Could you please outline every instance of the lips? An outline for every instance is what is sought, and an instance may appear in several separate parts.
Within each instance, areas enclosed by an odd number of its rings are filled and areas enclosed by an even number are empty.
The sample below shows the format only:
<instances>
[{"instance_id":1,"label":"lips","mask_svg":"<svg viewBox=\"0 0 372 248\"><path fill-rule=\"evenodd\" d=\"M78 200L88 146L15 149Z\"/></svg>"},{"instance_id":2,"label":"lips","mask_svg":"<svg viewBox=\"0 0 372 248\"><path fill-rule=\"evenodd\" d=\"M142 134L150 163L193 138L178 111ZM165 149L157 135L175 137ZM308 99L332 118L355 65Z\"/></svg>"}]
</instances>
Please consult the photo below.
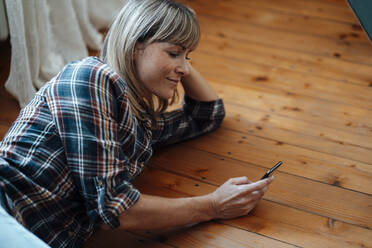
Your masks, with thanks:
<instances>
[{"instance_id":1,"label":"lips","mask_svg":"<svg viewBox=\"0 0 372 248\"><path fill-rule=\"evenodd\" d=\"M180 81L177 79L166 78L169 80L175 83L178 83Z\"/></svg>"}]
</instances>

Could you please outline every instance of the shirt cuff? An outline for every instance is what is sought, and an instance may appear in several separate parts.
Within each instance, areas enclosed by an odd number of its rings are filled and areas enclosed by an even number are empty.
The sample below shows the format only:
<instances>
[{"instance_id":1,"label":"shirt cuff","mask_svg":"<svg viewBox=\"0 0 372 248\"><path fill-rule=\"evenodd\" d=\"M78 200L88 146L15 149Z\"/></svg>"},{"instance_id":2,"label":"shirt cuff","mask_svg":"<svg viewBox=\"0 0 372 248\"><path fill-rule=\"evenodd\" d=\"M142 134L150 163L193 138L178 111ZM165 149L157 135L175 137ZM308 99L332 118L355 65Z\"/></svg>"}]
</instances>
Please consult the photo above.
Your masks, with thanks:
<instances>
[{"instance_id":1,"label":"shirt cuff","mask_svg":"<svg viewBox=\"0 0 372 248\"><path fill-rule=\"evenodd\" d=\"M124 212L135 204L138 200L140 196L140 192L132 186L132 184L126 181L119 186L114 189L106 190L106 183L102 180L96 180L96 187L98 195L97 204L97 208L90 213L94 215L97 214L104 223L112 229L114 229L120 226L119 216Z\"/></svg>"},{"instance_id":2,"label":"shirt cuff","mask_svg":"<svg viewBox=\"0 0 372 248\"><path fill-rule=\"evenodd\" d=\"M184 111L195 119L217 120L221 120L224 118L225 114L224 104L222 99L220 98L216 100L210 101L199 101L192 98L185 94L183 104Z\"/></svg>"}]
</instances>

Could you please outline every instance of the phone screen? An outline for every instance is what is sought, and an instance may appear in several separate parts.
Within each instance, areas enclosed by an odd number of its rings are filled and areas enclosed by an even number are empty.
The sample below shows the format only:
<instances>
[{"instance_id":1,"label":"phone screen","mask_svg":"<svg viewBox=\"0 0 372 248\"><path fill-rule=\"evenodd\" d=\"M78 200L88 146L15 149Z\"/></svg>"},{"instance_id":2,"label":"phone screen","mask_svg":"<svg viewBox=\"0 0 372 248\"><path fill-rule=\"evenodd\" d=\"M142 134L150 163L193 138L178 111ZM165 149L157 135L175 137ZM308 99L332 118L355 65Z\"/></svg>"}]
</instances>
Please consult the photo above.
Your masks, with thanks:
<instances>
[{"instance_id":1,"label":"phone screen","mask_svg":"<svg viewBox=\"0 0 372 248\"><path fill-rule=\"evenodd\" d=\"M265 174L261 179L261 180L266 178L270 176L272 172L274 172L279 166L283 164L282 161L279 161L278 163L274 165L271 169L266 172Z\"/></svg>"}]
</instances>

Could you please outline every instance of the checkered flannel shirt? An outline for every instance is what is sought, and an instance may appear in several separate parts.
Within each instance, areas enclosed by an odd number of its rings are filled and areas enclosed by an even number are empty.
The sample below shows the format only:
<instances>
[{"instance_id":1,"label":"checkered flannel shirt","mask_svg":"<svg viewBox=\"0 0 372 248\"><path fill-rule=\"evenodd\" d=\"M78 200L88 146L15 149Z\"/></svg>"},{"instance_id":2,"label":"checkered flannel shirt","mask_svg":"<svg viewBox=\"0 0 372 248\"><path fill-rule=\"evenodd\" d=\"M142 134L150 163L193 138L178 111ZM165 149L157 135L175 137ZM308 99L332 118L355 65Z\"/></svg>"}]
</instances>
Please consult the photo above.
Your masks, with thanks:
<instances>
[{"instance_id":1,"label":"checkered flannel shirt","mask_svg":"<svg viewBox=\"0 0 372 248\"><path fill-rule=\"evenodd\" d=\"M130 183L141 171L152 155L152 147L169 144L197 136L215 129L220 125L225 114L222 100L207 102L199 102L185 95L183 108L162 114L155 128L151 128L151 121L141 122L131 112L128 99L128 88L125 81L107 65L95 57L89 57L83 60L70 63L54 78L37 92L33 99L21 112L0 144L0 177L10 203L13 216L28 229L53 247L81 247L98 224L104 223L113 229L120 225L118 216L133 205L139 198L140 192Z\"/></svg>"}]
</instances>

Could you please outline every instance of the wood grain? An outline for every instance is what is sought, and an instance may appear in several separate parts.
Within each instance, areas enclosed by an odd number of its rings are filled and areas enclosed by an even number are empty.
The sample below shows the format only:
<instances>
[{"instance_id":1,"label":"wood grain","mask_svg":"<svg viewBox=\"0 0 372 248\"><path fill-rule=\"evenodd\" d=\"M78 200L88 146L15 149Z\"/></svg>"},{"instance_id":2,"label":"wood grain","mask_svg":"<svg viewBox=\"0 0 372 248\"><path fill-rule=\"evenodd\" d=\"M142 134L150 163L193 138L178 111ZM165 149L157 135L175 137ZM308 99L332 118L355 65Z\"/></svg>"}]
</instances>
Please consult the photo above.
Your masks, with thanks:
<instances>
[{"instance_id":1,"label":"wood grain","mask_svg":"<svg viewBox=\"0 0 372 248\"><path fill-rule=\"evenodd\" d=\"M210 69L212 65L220 67L225 64L226 69L235 69L234 72L239 72L243 74L250 75L247 79L255 83L257 77L263 77L268 73L272 74L272 77L284 81L288 80L299 81L299 85L303 86L306 83L323 85L319 92L325 91L346 94L355 94L355 91L349 92L342 91L343 87L337 89L336 85L340 87L340 82L346 83L345 87L351 87L356 90L362 89L367 90L371 81L370 66L366 65L359 65L339 59L310 55L281 49L273 47L268 47L264 45L250 42L238 41L223 37L219 34L204 35L202 39L205 42L200 45L198 52L191 53L191 57L198 56L191 62L195 63L204 61L204 59L198 59L202 56L207 57L214 57L213 63L201 67L210 72L215 71ZM234 75L225 71L220 71L220 73L225 72L230 77L240 78L241 74ZM349 84L364 86L363 88L355 87ZM228 60L228 64L220 62ZM310 84L306 89L311 90ZM330 88L323 86L328 84ZM265 82L264 79L259 82ZM323 70L326 66L327 70Z\"/></svg>"},{"instance_id":2,"label":"wood grain","mask_svg":"<svg viewBox=\"0 0 372 248\"><path fill-rule=\"evenodd\" d=\"M198 15L215 17L220 19L238 22L245 25L259 26L263 28L278 30L300 34L305 34L339 40L345 43L352 42L364 43L366 46L370 42L365 37L361 27L354 26L344 20L330 22L329 20L306 15L300 15L296 12L280 11L257 4L253 7L252 5L253 1L240 1L242 8L237 8L229 2L223 1L218 1L212 6L199 1L190 2L190 6L194 8Z\"/></svg>"},{"instance_id":3,"label":"wood grain","mask_svg":"<svg viewBox=\"0 0 372 248\"><path fill-rule=\"evenodd\" d=\"M155 240L163 240L167 243L179 247L192 247L196 248L203 247L207 247L226 248L224 247L239 248L243 247L247 248L268 247L276 247L280 248L293 247L297 247L297 246L276 240L241 228L235 228L231 225L218 222L209 222L207 223L203 223L196 225L191 228L183 227L174 231L160 232L136 232L136 233Z\"/></svg>"},{"instance_id":4,"label":"wood grain","mask_svg":"<svg viewBox=\"0 0 372 248\"><path fill-rule=\"evenodd\" d=\"M341 170L338 175L334 175L330 174L326 175L333 185L329 185L311 180L307 180L302 177L291 175L287 173L276 173L276 179L267 195L267 199L276 202L323 216L328 216L335 219L368 228L372 228L372 201L370 195L359 193L338 187L345 180ZM206 182L212 183L216 185L222 185L227 179L244 175L248 176L253 182L259 179L263 176L267 169L256 164L254 158L252 163L243 163L239 161L224 158L223 156L212 156L204 152L191 149L185 149L183 145L179 150L177 146L168 148L160 154L153 158L153 162L157 167L165 169L174 173L179 173L184 176L191 176L198 180L201 176L205 178ZM234 148L230 144L226 143L226 147L230 146L229 153L235 153L239 146L235 145ZM280 171L288 171L287 167L291 167L296 166L285 163L280 169ZM275 164L275 160L270 163L265 163L270 167ZM182 161L175 162L178 157L183 157ZM196 164L195 161L201 161ZM371 181L369 185L371 188Z\"/></svg>"},{"instance_id":5,"label":"wood grain","mask_svg":"<svg viewBox=\"0 0 372 248\"><path fill-rule=\"evenodd\" d=\"M97 230L87 242L85 247L90 248L103 248L107 247L114 248L130 247L143 248L149 247L156 248L169 248L176 247L162 242L147 238L143 236L134 234L121 230L114 230L106 231L101 229Z\"/></svg>"},{"instance_id":6,"label":"wood grain","mask_svg":"<svg viewBox=\"0 0 372 248\"><path fill-rule=\"evenodd\" d=\"M268 169L277 161L282 160L286 162L286 166L281 166L281 171L295 175L329 184L351 189L369 194L371 194L371 185L372 167L368 164L353 161L322 153L316 152L284 143L284 142L252 136L223 128L207 136L185 143L185 145L206 152L227 158L231 158L246 163L254 164ZM213 146L210 146L211 142L213 142ZM223 138L228 136L229 139Z\"/></svg>"},{"instance_id":7,"label":"wood grain","mask_svg":"<svg viewBox=\"0 0 372 248\"><path fill-rule=\"evenodd\" d=\"M268 9L272 9L277 11L281 11L287 13L291 13L296 15L307 16L315 18L323 19L331 21L335 21L348 23L357 24L357 22L350 9L346 5L345 1L341 0L317 0L310 2L306 0L302 0L298 1L294 0L286 0L279 2L274 0L264 1L249 1L239 0L239 4L244 4L244 6L261 7L265 7Z\"/></svg>"},{"instance_id":8,"label":"wood grain","mask_svg":"<svg viewBox=\"0 0 372 248\"><path fill-rule=\"evenodd\" d=\"M141 192L168 197L184 197L209 194L230 177L246 176L253 181L257 180L274 164L281 159L284 163L275 174L275 180L256 209L247 216L231 220L217 220L192 226L166 230L136 232L96 230L86 247L312 247L372 247L372 46L345 0L217 0L213 1L191 0L180 0L196 10L201 26L202 36L198 49L191 53L191 64L200 71L224 100L226 111L226 117L220 129L207 135L185 142L169 146L157 151L142 175L133 182ZM1 139L18 114L19 108L16 100L5 91L4 85L9 73L10 55L10 40L0 43L0 132ZM90 51L90 55L98 55L97 51Z\"/></svg>"},{"instance_id":9,"label":"wood grain","mask_svg":"<svg viewBox=\"0 0 372 248\"><path fill-rule=\"evenodd\" d=\"M228 88L224 87L229 81L215 78L213 82L220 82L217 84L213 84L218 93L224 98L227 103L232 103L236 105L244 106L265 111L268 113L273 113L295 119L300 119L318 126L326 126L330 128L336 128L348 132L357 133L364 136L372 137L372 118L368 118L372 115L372 110L355 107L351 105L341 104L330 102L325 100L317 99L304 95L288 94L286 92L273 90L269 86L264 89L258 90L253 86L247 85L246 87L234 86L233 82Z\"/></svg>"},{"instance_id":10,"label":"wood grain","mask_svg":"<svg viewBox=\"0 0 372 248\"><path fill-rule=\"evenodd\" d=\"M199 18L201 25L206 26L213 18L214 25L208 26L208 29L204 30L207 34L213 33L214 34L222 33L226 38L263 44L265 45L287 50L300 52L317 56L332 57L338 58L358 64L372 65L372 60L371 58L372 52L369 48L368 44L354 43L351 44L337 41L322 37L305 34L297 34L274 29L265 30L258 26L244 25L232 21L206 16ZM265 33L270 33L270 39L267 39ZM220 26L228 26L229 28L223 29L221 30Z\"/></svg>"},{"instance_id":11,"label":"wood grain","mask_svg":"<svg viewBox=\"0 0 372 248\"><path fill-rule=\"evenodd\" d=\"M232 220L218 222L230 225L234 228L238 228L283 242L305 247L371 247L372 241L372 231L364 228L353 225L327 217L314 214L267 200L263 200L249 216ZM135 183L142 192L167 197L184 197L200 195L210 193L217 188L212 185L186 177L151 168L149 168L136 179ZM171 244L179 247L183 247L185 240L177 241ZM267 247L268 243L264 243L263 247ZM200 242L199 247L204 245ZM193 232L194 228L188 231ZM173 239L168 236L168 240Z\"/></svg>"}]
</instances>

